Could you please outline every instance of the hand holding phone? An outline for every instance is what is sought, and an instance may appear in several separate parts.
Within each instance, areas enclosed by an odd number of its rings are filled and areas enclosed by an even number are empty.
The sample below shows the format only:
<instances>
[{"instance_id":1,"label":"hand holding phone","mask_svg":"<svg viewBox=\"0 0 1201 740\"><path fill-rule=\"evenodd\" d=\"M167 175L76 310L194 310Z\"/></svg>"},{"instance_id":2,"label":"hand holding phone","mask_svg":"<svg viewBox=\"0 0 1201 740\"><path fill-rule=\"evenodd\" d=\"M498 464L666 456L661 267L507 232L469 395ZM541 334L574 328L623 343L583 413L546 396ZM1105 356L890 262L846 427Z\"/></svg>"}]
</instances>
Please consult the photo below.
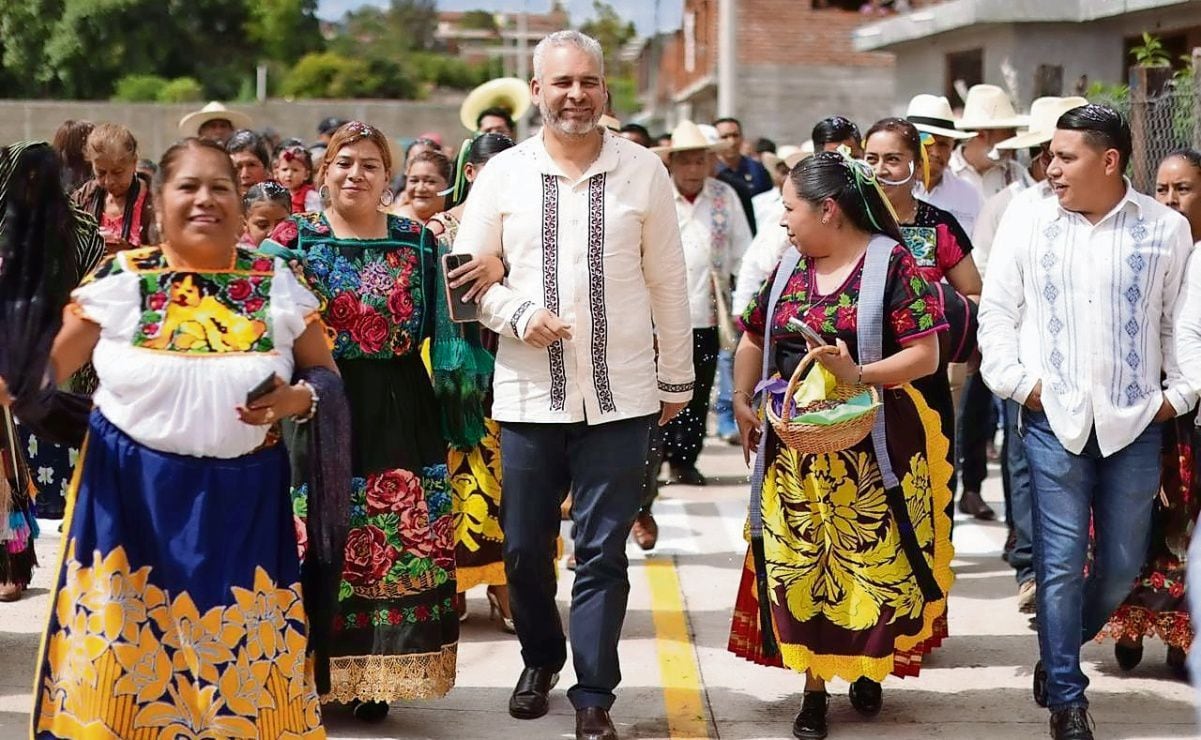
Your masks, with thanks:
<instances>
[{"instance_id":1,"label":"hand holding phone","mask_svg":"<svg viewBox=\"0 0 1201 740\"><path fill-rule=\"evenodd\" d=\"M246 406L249 407L256 401L262 398L276 388L277 382L277 375L272 373L248 392L246 398Z\"/></svg>"},{"instance_id":2,"label":"hand holding phone","mask_svg":"<svg viewBox=\"0 0 1201 740\"><path fill-rule=\"evenodd\" d=\"M471 262L472 255L464 253L451 253L443 255L443 270L445 281L445 287L450 319L454 322L460 323L478 321L479 317L478 304L473 301L465 300L473 285L473 282L462 283L452 288L450 283L455 282L449 277L452 272Z\"/></svg>"}]
</instances>

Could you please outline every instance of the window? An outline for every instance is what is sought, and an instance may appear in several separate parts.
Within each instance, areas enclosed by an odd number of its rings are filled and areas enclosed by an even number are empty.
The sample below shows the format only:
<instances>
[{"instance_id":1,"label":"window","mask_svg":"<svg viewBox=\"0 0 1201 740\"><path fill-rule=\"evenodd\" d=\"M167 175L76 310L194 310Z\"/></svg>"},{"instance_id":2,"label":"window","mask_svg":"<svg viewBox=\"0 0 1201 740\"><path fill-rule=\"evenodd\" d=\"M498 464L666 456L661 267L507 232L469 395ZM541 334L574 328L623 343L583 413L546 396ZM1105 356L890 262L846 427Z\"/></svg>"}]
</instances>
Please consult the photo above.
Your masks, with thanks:
<instances>
[{"instance_id":1,"label":"window","mask_svg":"<svg viewBox=\"0 0 1201 740\"><path fill-rule=\"evenodd\" d=\"M973 49L959 52L946 54L946 79L944 93L954 109L962 108L964 104L963 95L974 85L983 83L983 49Z\"/></svg>"}]
</instances>

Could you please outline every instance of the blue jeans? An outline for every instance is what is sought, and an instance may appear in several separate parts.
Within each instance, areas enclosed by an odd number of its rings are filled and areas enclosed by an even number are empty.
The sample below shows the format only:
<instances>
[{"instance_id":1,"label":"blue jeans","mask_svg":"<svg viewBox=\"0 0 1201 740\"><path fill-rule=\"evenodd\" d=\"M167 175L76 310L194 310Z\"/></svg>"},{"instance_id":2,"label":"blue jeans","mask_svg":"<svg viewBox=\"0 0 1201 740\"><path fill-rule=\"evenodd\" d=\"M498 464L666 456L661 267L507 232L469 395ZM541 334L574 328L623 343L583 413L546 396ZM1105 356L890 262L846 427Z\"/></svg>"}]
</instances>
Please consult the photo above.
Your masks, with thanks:
<instances>
[{"instance_id":1,"label":"blue jeans","mask_svg":"<svg viewBox=\"0 0 1201 740\"><path fill-rule=\"evenodd\" d=\"M733 367L734 361L733 352L721 351L718 356L717 372L718 376L718 393L714 409L716 416L718 437L725 438L738 433L733 410Z\"/></svg>"},{"instance_id":2,"label":"blue jeans","mask_svg":"<svg viewBox=\"0 0 1201 740\"><path fill-rule=\"evenodd\" d=\"M1033 562L1031 479L1024 446L1018 434L1018 423L1022 408L1016 401L1006 400L1003 407L1005 424L1005 441L1002 461L1004 486L1006 490L1006 518L1010 528L1015 532L1015 544L1009 556L1008 562L1015 571L1017 584L1022 584L1035 578Z\"/></svg>"},{"instance_id":3,"label":"blue jeans","mask_svg":"<svg viewBox=\"0 0 1201 740\"><path fill-rule=\"evenodd\" d=\"M1089 705L1084 693L1088 682L1080 667L1080 646L1094 638L1126 596L1147 555L1153 502L1160 488L1162 425L1153 423L1131 444L1108 457L1102 457L1094 433L1080 455L1065 451L1052 431L1044 414L1023 409L1023 441L1032 481L1034 564L1037 586L1037 619L1041 660L1047 673L1048 708L1052 711ZM1084 573L1089 544L1090 513L1095 534L1095 554L1086 579Z\"/></svg>"}]
</instances>

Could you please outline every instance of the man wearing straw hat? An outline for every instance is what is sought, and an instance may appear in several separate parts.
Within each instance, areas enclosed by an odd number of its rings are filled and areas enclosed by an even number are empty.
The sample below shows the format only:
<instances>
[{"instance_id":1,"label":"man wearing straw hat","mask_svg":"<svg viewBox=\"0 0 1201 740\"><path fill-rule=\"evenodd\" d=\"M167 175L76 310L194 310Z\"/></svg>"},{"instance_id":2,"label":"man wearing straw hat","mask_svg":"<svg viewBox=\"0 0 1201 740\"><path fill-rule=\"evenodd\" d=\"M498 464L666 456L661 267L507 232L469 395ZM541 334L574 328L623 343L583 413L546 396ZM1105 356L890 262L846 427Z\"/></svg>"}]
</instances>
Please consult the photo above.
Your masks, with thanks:
<instances>
[{"instance_id":1,"label":"man wearing straw hat","mask_svg":"<svg viewBox=\"0 0 1201 740\"><path fill-rule=\"evenodd\" d=\"M1032 103L1028 130L996 144L996 148L1003 151L1028 150L1031 163L1025 175L989 199L982 210L973 235L974 257L981 275L985 275L997 227L1009 208L1025 213L1035 201L1051 197L1052 191L1046 180L1046 171L1051 159L1049 147L1059 116L1089 102L1081 97L1042 97ZM1006 521L1009 533L1006 545L1007 561L1014 570L1018 588L1018 609L1025 614L1036 610L1036 588L1033 562L1031 485L1028 466L1017 430L1020 406L1015 400L1005 400L1004 405L1004 441L1002 451L1002 478L1006 507Z\"/></svg>"},{"instance_id":2,"label":"man wearing straw hat","mask_svg":"<svg viewBox=\"0 0 1201 740\"><path fill-rule=\"evenodd\" d=\"M201 108L182 117L178 125L180 136L185 137L197 137L214 141L223 145L237 129L251 128L252 118L243 112L227 109L222 103L213 101Z\"/></svg>"},{"instance_id":3,"label":"man wearing straw hat","mask_svg":"<svg viewBox=\"0 0 1201 740\"><path fill-rule=\"evenodd\" d=\"M921 199L951 213L965 231L970 234L983 202L979 192L968 183L949 171L950 158L956 143L976 137L975 133L964 132L957 129L949 101L945 97L921 94L911 99L905 118L922 133L930 136L924 148L929 168L929 182L918 182L915 194Z\"/></svg>"},{"instance_id":4,"label":"man wearing straw hat","mask_svg":"<svg viewBox=\"0 0 1201 740\"><path fill-rule=\"evenodd\" d=\"M684 120L674 129L671 146L651 150L667 156L668 168L675 190L675 208L684 250L693 337L693 361L697 385L690 406L667 427L665 453L673 482L689 485L705 485L706 480L696 467L706 431L710 400L721 344L720 331L732 338L730 287L741 259L752 239L751 230L734 188L712 177L715 147L694 122Z\"/></svg>"},{"instance_id":5,"label":"man wearing straw hat","mask_svg":"<svg viewBox=\"0 0 1201 740\"><path fill-rule=\"evenodd\" d=\"M481 304L481 321L500 335L493 386L493 416L501 425L501 457L505 475L502 514L505 566L524 668L509 701L511 716L535 720L549 711L549 694L568 655L556 598L555 549L563 492L571 489L576 571L572 592L570 640L577 683L567 693L576 711L576 740L616 740L610 712L621 677L617 651L629 593L625 544L640 508L652 424L664 425L686 407L693 391L692 340L684 260L669 177L657 155L598 126L607 100L601 44L578 31L559 31L545 37L534 50L531 91L545 125L540 133L496 156L475 182L455 245L456 251L500 256L511 267L505 281L486 292Z\"/></svg>"},{"instance_id":6,"label":"man wearing straw hat","mask_svg":"<svg viewBox=\"0 0 1201 740\"><path fill-rule=\"evenodd\" d=\"M1003 152L994 152L995 145L1015 135L1017 129L1027 125L1030 117L1018 115L1005 91L994 85L978 84L968 90L962 117L955 123L958 130L977 133L953 152L948 163L952 173L975 187L985 201L1012 183L1023 178L1025 173L1019 164Z\"/></svg>"}]
</instances>

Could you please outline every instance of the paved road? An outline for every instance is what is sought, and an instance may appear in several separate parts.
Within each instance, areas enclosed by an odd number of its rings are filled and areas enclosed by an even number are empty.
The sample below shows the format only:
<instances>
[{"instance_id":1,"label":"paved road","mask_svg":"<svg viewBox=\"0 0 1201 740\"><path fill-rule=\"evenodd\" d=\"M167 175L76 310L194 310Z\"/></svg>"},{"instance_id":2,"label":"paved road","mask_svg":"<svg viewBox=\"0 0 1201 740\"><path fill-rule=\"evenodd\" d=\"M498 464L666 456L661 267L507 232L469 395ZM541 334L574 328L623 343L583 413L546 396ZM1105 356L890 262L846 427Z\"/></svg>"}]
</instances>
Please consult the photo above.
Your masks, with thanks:
<instances>
[{"instance_id":1,"label":"paved road","mask_svg":"<svg viewBox=\"0 0 1201 740\"><path fill-rule=\"evenodd\" d=\"M701 469L715 479L708 488L668 487L656 511L663 531L658 549L648 558L631 545L631 600L622 646L624 680L614 714L622 738L788 738L803 682L797 674L754 666L726 652L727 631L744 548L741 537L746 487L740 452L716 442L702 457ZM1004 525L960 521L956 528L957 582L951 597L951 638L927 661L920 678L885 682L885 708L876 719L863 720L850 708L844 683L832 684L831 739L887 739L968 738L975 740L1014 740L1047 736L1046 714L1029 699L1030 668L1036 657L1036 641L1025 617L1016 612L1016 590L1011 572L999 557ZM325 713L332 738L433 738L458 740L572 738L573 711L561 690L553 696L551 714L535 723L512 720L505 711L508 693L521 667L517 642L488 621L487 603L481 590L470 595L470 617L463 628L457 689L441 701L398 705L383 724L366 727L335 711ZM1162 645L1148 640L1145 663L1131 676L1119 676L1110 645L1090 645L1085 652L1098 739L1198 738L1188 687L1168 678ZM43 563L29 596L16 605L0 605L0 740L25 737L34 660L48 601L46 587L57 559L57 526L48 522L38 547ZM1000 491L994 470L985 495L999 509ZM572 575L564 570L559 597L565 605ZM560 690L573 683L570 667L562 678Z\"/></svg>"}]
</instances>

